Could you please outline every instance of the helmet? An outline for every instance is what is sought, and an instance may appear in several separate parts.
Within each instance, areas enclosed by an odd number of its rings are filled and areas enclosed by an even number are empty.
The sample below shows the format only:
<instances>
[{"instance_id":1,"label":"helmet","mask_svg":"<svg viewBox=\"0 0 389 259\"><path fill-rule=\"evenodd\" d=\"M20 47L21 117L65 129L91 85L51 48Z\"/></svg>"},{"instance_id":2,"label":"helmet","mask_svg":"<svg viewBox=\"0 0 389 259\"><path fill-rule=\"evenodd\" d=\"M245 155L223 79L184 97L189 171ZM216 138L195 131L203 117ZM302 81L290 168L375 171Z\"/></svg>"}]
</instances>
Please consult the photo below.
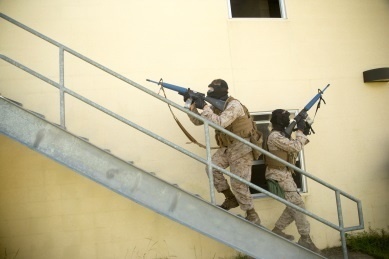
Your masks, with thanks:
<instances>
[{"instance_id":1,"label":"helmet","mask_svg":"<svg viewBox=\"0 0 389 259\"><path fill-rule=\"evenodd\" d=\"M290 113L287 111L283 109L277 109L272 112L271 122L274 130L282 130L288 126L290 122L289 115L290 117Z\"/></svg>"},{"instance_id":2,"label":"helmet","mask_svg":"<svg viewBox=\"0 0 389 259\"><path fill-rule=\"evenodd\" d=\"M228 85L227 82L222 79L216 79L214 80L213 80L209 86L220 86L220 87L228 89Z\"/></svg>"},{"instance_id":3,"label":"helmet","mask_svg":"<svg viewBox=\"0 0 389 259\"><path fill-rule=\"evenodd\" d=\"M220 79L216 79L211 82L208 87L209 89L207 93L207 96L210 97L224 100L228 98L228 85L224 80Z\"/></svg>"}]
</instances>

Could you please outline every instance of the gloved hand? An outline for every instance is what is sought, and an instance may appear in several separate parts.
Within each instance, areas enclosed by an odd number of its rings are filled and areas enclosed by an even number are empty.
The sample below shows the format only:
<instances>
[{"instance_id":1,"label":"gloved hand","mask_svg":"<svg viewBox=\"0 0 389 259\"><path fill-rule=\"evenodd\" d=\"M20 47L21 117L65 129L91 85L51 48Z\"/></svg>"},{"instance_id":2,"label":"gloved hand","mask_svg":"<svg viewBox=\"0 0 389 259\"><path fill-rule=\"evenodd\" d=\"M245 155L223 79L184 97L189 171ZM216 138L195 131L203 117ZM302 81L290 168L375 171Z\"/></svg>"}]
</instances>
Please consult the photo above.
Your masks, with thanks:
<instances>
[{"instance_id":1,"label":"gloved hand","mask_svg":"<svg viewBox=\"0 0 389 259\"><path fill-rule=\"evenodd\" d=\"M200 98L197 98L195 101L195 107L199 109L203 109L206 103L205 103L204 99Z\"/></svg>"},{"instance_id":2,"label":"gloved hand","mask_svg":"<svg viewBox=\"0 0 389 259\"><path fill-rule=\"evenodd\" d=\"M311 134L311 127L309 123L307 122L305 122L305 129L303 130L303 134L307 136Z\"/></svg>"},{"instance_id":3,"label":"gloved hand","mask_svg":"<svg viewBox=\"0 0 389 259\"><path fill-rule=\"evenodd\" d=\"M306 121L302 119L300 119L297 123L297 129L302 131L304 132L306 125Z\"/></svg>"},{"instance_id":4,"label":"gloved hand","mask_svg":"<svg viewBox=\"0 0 389 259\"><path fill-rule=\"evenodd\" d=\"M183 94L184 102L186 102L188 98L189 99L190 98L189 91L188 91Z\"/></svg>"}]
</instances>

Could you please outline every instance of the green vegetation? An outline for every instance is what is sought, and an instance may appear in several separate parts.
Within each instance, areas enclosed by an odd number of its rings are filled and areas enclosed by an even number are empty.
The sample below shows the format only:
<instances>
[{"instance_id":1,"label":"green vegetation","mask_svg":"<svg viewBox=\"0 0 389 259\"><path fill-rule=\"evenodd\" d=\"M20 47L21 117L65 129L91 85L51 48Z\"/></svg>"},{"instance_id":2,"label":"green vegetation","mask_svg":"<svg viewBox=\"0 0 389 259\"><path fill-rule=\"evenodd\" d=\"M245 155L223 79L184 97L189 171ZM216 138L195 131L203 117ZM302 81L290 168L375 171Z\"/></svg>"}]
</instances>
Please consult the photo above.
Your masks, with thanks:
<instances>
[{"instance_id":1,"label":"green vegetation","mask_svg":"<svg viewBox=\"0 0 389 259\"><path fill-rule=\"evenodd\" d=\"M358 232L346 234L346 239L349 257L349 258L353 258L354 254L360 256L360 253L368 255L376 259L389 259L389 232L383 229L377 230L370 229L368 231ZM322 250L323 256L330 258L337 258L343 256L342 247L335 247ZM253 258L240 253L232 259L251 259Z\"/></svg>"},{"instance_id":2,"label":"green vegetation","mask_svg":"<svg viewBox=\"0 0 389 259\"><path fill-rule=\"evenodd\" d=\"M369 227L369 231L365 231L351 234L346 234L347 245L350 250L355 251L361 252L369 255L375 258L382 259L389 259L389 233L383 229L379 230L373 230Z\"/></svg>"},{"instance_id":3,"label":"green vegetation","mask_svg":"<svg viewBox=\"0 0 389 259\"><path fill-rule=\"evenodd\" d=\"M234 259L253 259L253 258L243 254L240 253L236 256L232 258Z\"/></svg>"}]
</instances>

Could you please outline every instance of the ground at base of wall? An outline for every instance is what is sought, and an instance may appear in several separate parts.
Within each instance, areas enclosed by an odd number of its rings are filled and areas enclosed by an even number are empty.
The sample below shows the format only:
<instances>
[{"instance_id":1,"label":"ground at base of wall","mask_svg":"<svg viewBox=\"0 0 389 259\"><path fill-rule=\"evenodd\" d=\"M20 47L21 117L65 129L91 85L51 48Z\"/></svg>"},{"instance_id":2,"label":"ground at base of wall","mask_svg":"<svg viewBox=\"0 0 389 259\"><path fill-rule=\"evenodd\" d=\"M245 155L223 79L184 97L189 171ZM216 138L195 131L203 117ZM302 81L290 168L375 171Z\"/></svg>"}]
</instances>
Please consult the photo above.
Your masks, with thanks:
<instances>
[{"instance_id":1,"label":"ground at base of wall","mask_svg":"<svg viewBox=\"0 0 389 259\"><path fill-rule=\"evenodd\" d=\"M329 248L321 250L321 255L329 259L344 259L342 248L343 247L332 247L334 248ZM360 252L352 251L348 250L348 259L373 259L375 258L371 256ZM240 256L235 258L240 259L254 259L254 257L245 256L241 257Z\"/></svg>"},{"instance_id":2,"label":"ground at base of wall","mask_svg":"<svg viewBox=\"0 0 389 259\"><path fill-rule=\"evenodd\" d=\"M330 259L343 259L343 252L342 247L332 247L334 248L329 248L321 250L322 251L322 255ZM373 259L375 258L371 256L360 252L352 251L348 250L348 258L351 259Z\"/></svg>"}]
</instances>

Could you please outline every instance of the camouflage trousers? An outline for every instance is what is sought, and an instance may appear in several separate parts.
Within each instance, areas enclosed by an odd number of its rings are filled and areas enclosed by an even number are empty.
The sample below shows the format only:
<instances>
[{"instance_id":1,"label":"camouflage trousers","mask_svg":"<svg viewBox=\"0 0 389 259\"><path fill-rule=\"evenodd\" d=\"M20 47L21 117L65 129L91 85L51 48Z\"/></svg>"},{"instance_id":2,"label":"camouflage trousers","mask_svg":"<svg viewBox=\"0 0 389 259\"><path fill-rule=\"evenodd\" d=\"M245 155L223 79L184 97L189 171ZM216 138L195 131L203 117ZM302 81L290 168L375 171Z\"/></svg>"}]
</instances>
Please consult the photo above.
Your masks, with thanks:
<instances>
[{"instance_id":1,"label":"camouflage trousers","mask_svg":"<svg viewBox=\"0 0 389 259\"><path fill-rule=\"evenodd\" d=\"M221 148L212 156L212 162L216 165L224 169L230 166L230 172L248 181L251 181L251 169L253 158L252 152L251 151L243 155L239 158L235 159L236 155L235 153L232 157L228 150L229 149ZM231 189L235 196L242 210L246 211L253 208L252 197L248 185L242 183L234 178L230 178ZM224 174L215 169L211 172L213 172L214 181L214 185L216 189L219 193L230 188L227 180ZM231 157L235 158L231 162Z\"/></svg>"},{"instance_id":2,"label":"camouflage trousers","mask_svg":"<svg viewBox=\"0 0 389 259\"><path fill-rule=\"evenodd\" d=\"M310 225L307 220L306 215L287 206L275 224L276 227L282 230L284 229L294 221L296 225L298 231L300 235L308 235L310 232ZM305 209L305 205L300 195L297 191L297 187L292 177L291 173L287 170L286 176L282 181L278 181L279 185L285 192L285 199L290 202L300 207Z\"/></svg>"}]
</instances>

